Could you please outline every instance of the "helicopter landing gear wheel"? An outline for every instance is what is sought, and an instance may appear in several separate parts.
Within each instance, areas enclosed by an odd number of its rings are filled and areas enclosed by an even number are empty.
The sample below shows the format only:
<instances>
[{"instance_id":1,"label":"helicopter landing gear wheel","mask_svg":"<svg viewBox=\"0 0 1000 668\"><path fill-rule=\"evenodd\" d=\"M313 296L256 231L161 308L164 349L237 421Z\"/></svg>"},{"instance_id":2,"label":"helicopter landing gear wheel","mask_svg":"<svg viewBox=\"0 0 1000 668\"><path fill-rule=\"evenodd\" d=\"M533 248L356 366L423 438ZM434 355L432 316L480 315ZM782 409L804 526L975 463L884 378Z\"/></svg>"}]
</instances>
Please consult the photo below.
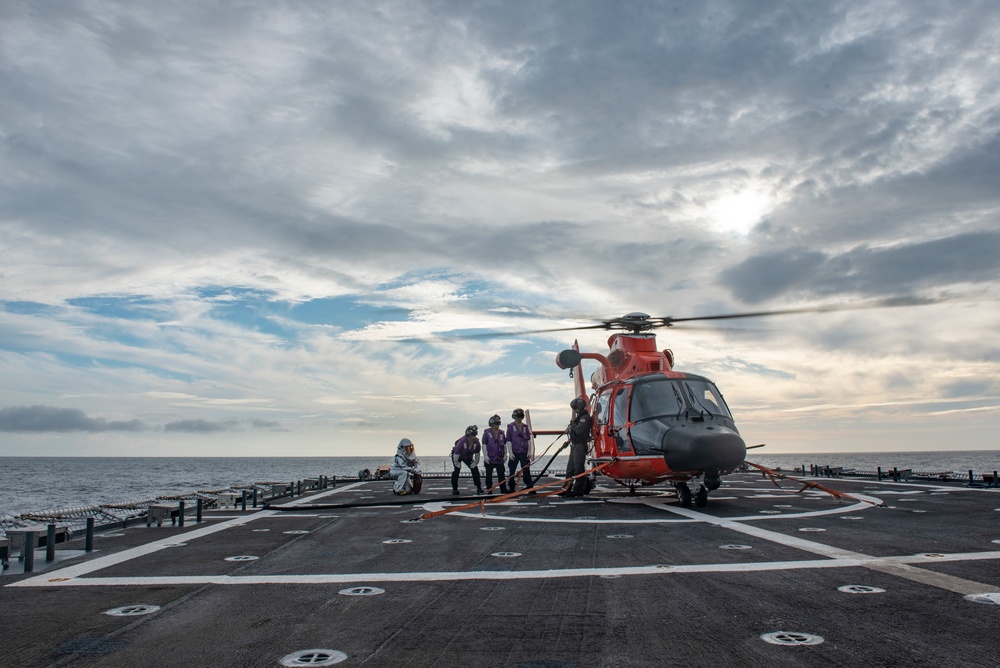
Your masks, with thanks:
<instances>
[{"instance_id":1,"label":"helicopter landing gear wheel","mask_svg":"<svg viewBox=\"0 0 1000 668\"><path fill-rule=\"evenodd\" d=\"M692 497L690 489L686 484L682 483L676 486L677 496L681 507L686 508L691 507Z\"/></svg>"},{"instance_id":2,"label":"helicopter landing gear wheel","mask_svg":"<svg viewBox=\"0 0 1000 668\"><path fill-rule=\"evenodd\" d=\"M695 493L694 500L695 506L700 508L707 506L708 496L708 490L706 487L702 486L696 494Z\"/></svg>"}]
</instances>

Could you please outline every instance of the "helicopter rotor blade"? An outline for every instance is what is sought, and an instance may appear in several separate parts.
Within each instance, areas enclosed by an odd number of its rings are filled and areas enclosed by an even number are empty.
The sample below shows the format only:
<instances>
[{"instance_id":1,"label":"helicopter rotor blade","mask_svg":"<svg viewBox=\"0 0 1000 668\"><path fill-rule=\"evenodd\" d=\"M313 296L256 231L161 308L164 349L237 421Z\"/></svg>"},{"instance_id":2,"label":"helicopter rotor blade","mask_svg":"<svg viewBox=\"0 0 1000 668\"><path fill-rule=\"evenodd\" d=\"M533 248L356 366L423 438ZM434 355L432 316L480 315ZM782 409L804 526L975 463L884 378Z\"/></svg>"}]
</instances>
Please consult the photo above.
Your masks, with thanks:
<instances>
[{"instance_id":1,"label":"helicopter rotor blade","mask_svg":"<svg viewBox=\"0 0 1000 668\"><path fill-rule=\"evenodd\" d=\"M550 328L531 330L505 331L441 334L424 337L398 339L404 342L423 342L472 339L487 339L513 337L542 333L600 329L610 329L605 323L595 325L577 326L572 327Z\"/></svg>"},{"instance_id":2,"label":"helicopter rotor blade","mask_svg":"<svg viewBox=\"0 0 1000 668\"><path fill-rule=\"evenodd\" d=\"M831 304L808 307L782 309L688 317L650 317L643 313L636 313L609 319L601 319L595 324L525 330L445 333L419 337L395 339L402 342L428 342L470 339L479 340L522 336L545 333L593 330L630 330L636 333L664 327L672 328L681 323L743 319L787 315L914 306L935 304L955 298L956 297L895 297L856 303ZM726 328L683 325L677 329L706 329L724 332ZM593 318L582 317L578 320L598 320ZM738 331L754 331L740 327Z\"/></svg>"},{"instance_id":3,"label":"helicopter rotor blade","mask_svg":"<svg viewBox=\"0 0 1000 668\"><path fill-rule=\"evenodd\" d=\"M841 311L926 305L938 303L941 299L914 297L898 297L853 304L834 304L821 306L787 309L691 317L677 318L669 316L655 319L660 321L654 327L671 327L674 323L748 318L810 313L821 313Z\"/></svg>"}]
</instances>

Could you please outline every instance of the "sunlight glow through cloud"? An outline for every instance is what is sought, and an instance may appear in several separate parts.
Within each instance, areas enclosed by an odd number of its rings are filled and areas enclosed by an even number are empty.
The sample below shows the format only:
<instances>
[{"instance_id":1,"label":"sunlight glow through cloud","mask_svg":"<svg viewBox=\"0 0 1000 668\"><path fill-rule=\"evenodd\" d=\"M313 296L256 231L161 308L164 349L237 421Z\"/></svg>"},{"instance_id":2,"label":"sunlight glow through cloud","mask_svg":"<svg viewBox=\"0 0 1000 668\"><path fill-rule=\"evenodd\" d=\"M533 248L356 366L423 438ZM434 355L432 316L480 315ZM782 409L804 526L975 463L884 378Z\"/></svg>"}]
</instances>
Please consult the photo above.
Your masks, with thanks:
<instances>
[{"instance_id":1,"label":"sunlight glow through cloud","mask_svg":"<svg viewBox=\"0 0 1000 668\"><path fill-rule=\"evenodd\" d=\"M708 205L708 213L716 229L721 232L745 236L770 210L772 206L770 197L759 191L748 189L722 196Z\"/></svg>"}]
</instances>

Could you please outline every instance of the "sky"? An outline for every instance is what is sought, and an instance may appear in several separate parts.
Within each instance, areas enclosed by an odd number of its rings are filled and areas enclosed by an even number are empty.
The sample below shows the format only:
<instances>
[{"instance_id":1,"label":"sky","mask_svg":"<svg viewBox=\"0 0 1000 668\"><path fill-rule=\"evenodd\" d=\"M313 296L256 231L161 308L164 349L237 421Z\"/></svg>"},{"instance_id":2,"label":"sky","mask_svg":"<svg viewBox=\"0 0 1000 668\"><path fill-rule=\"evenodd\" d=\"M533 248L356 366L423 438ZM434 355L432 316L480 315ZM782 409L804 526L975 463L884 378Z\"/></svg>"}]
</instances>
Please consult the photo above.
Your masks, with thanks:
<instances>
[{"instance_id":1,"label":"sky","mask_svg":"<svg viewBox=\"0 0 1000 668\"><path fill-rule=\"evenodd\" d=\"M445 455L466 426L528 408L536 429L565 426L573 382L553 361L576 338L585 351L606 352L608 332L597 330L485 337L463 335L585 325L631 312L682 317L831 305L864 306L891 298L921 304L780 316L658 331L658 345L673 349L677 369L708 376L719 385L748 444L766 443L767 453L1000 449L1000 5L995 2L562 1L502 2L9 2L0 10L0 456L389 456L404 436L424 455Z\"/></svg>"}]
</instances>

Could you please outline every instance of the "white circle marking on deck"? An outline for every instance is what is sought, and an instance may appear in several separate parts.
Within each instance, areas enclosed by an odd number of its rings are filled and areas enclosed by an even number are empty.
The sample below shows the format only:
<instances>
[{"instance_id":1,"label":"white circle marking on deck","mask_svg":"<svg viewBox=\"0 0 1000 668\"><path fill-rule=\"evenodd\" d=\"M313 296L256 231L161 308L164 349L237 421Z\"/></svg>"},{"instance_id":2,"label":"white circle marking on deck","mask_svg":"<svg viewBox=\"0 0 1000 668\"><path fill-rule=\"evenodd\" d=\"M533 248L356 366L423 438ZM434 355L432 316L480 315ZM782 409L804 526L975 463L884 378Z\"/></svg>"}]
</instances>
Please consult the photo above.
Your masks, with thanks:
<instances>
[{"instance_id":1,"label":"white circle marking on deck","mask_svg":"<svg viewBox=\"0 0 1000 668\"><path fill-rule=\"evenodd\" d=\"M309 534L310 532L311 531L303 530L291 530L283 532L284 534L293 535L300 535Z\"/></svg>"},{"instance_id":2,"label":"white circle marking on deck","mask_svg":"<svg viewBox=\"0 0 1000 668\"><path fill-rule=\"evenodd\" d=\"M408 539L389 539L383 541L382 540L383 544L401 544L412 543L412 540Z\"/></svg>"},{"instance_id":3,"label":"white circle marking on deck","mask_svg":"<svg viewBox=\"0 0 1000 668\"><path fill-rule=\"evenodd\" d=\"M720 549L729 550L745 550L752 549L752 546L743 544L725 544L719 546Z\"/></svg>"},{"instance_id":4,"label":"white circle marking on deck","mask_svg":"<svg viewBox=\"0 0 1000 668\"><path fill-rule=\"evenodd\" d=\"M510 558L522 556L520 552L496 552L489 555L492 556L502 558Z\"/></svg>"},{"instance_id":5,"label":"white circle marking on deck","mask_svg":"<svg viewBox=\"0 0 1000 668\"><path fill-rule=\"evenodd\" d=\"M964 596L964 599L968 601L983 604L996 605L1000 605L1000 592L988 592L990 593L972 594Z\"/></svg>"},{"instance_id":6,"label":"white circle marking on deck","mask_svg":"<svg viewBox=\"0 0 1000 668\"><path fill-rule=\"evenodd\" d=\"M236 556L226 557L224 561L235 562L250 561L259 559L259 557L250 555L240 555Z\"/></svg>"},{"instance_id":7,"label":"white circle marking on deck","mask_svg":"<svg viewBox=\"0 0 1000 668\"><path fill-rule=\"evenodd\" d=\"M798 531L803 532L825 532L826 530L825 528L811 527L806 527L802 528L799 528Z\"/></svg>"}]
</instances>

